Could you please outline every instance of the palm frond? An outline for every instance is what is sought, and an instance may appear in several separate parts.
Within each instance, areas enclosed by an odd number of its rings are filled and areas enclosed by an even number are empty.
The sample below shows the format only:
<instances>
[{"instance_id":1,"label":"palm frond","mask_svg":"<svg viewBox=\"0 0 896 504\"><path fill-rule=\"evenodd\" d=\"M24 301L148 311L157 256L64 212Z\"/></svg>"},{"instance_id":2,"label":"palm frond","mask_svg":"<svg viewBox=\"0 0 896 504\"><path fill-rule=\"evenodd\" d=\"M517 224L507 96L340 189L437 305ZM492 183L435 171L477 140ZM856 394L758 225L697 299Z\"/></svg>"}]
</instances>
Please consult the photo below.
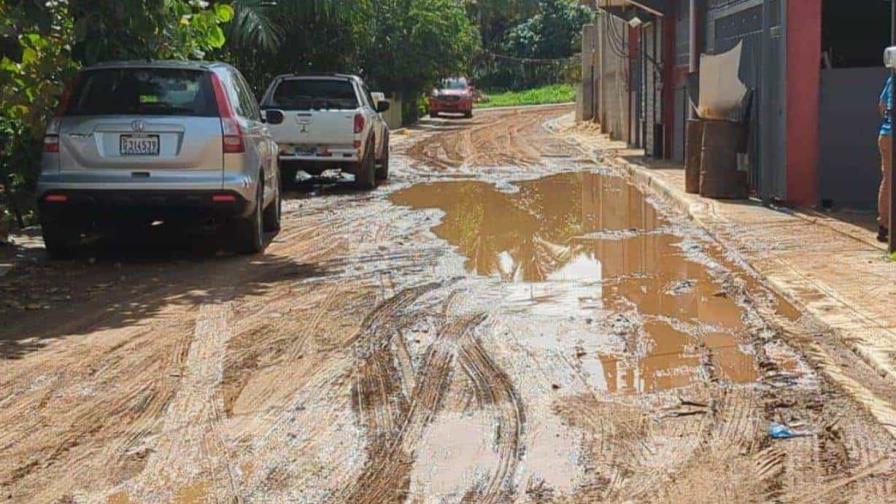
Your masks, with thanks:
<instances>
[{"instance_id":1,"label":"palm frond","mask_svg":"<svg viewBox=\"0 0 896 504\"><path fill-rule=\"evenodd\" d=\"M235 47L242 48L256 48L265 52L274 52L278 50L283 40L283 30L276 20L277 3L267 0L234 0L233 5L235 13L228 29L228 38Z\"/></svg>"}]
</instances>

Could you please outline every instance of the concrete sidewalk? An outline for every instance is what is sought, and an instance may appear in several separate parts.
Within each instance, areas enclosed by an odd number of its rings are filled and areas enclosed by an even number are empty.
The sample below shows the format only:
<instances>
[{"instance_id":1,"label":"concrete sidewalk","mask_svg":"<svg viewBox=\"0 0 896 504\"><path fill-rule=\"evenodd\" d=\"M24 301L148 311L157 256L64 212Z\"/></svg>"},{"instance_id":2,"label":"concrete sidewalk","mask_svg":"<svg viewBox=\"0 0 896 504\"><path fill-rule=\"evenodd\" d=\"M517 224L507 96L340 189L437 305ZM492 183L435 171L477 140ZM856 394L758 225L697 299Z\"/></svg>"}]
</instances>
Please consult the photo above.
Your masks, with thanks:
<instances>
[{"instance_id":1,"label":"concrete sidewalk","mask_svg":"<svg viewBox=\"0 0 896 504\"><path fill-rule=\"evenodd\" d=\"M785 328L796 346L830 378L846 389L896 436L896 264L886 257L886 247L876 241L876 227L871 216L845 214L839 219L816 211L766 207L755 201L717 201L686 193L683 165L645 159L641 151L629 150L621 142L612 142L588 128L573 134L580 142L589 137L586 142L603 162L618 166L627 171L635 182L660 194L689 215L728 250L743 259L770 287L791 302L810 322L803 321L801 329Z\"/></svg>"}]
</instances>

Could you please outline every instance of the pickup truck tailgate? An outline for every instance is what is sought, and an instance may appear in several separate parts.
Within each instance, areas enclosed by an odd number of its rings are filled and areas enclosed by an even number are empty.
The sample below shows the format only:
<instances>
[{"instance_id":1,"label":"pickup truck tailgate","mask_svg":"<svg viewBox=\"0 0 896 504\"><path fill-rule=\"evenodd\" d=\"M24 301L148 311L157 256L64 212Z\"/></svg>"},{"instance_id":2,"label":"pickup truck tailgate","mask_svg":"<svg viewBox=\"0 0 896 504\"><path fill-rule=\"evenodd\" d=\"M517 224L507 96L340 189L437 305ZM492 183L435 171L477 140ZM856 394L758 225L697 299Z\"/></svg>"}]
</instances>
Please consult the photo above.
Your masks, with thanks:
<instances>
[{"instance_id":1,"label":"pickup truck tailgate","mask_svg":"<svg viewBox=\"0 0 896 504\"><path fill-rule=\"evenodd\" d=\"M276 142L280 145L282 149L291 146L311 147L318 146L339 147L352 146L355 139L354 130L354 121L355 111L337 110L287 111L283 112L285 117L281 124L268 126Z\"/></svg>"}]
</instances>

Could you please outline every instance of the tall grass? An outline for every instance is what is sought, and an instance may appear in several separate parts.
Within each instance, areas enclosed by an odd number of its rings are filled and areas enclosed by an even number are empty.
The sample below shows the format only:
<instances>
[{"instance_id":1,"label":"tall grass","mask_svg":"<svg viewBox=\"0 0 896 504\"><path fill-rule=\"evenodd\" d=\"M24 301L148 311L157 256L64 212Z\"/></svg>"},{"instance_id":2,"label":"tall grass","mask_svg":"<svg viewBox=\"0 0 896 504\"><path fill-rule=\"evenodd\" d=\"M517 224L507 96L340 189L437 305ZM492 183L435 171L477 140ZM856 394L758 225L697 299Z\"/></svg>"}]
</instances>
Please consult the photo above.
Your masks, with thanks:
<instances>
[{"instance_id":1,"label":"tall grass","mask_svg":"<svg viewBox=\"0 0 896 504\"><path fill-rule=\"evenodd\" d=\"M573 85L567 84L556 84L543 87L521 91L512 91L496 93L494 94L486 92L489 98L488 102L477 103L475 108L489 108L515 106L548 104L563 103L571 102L575 100L575 89Z\"/></svg>"}]
</instances>

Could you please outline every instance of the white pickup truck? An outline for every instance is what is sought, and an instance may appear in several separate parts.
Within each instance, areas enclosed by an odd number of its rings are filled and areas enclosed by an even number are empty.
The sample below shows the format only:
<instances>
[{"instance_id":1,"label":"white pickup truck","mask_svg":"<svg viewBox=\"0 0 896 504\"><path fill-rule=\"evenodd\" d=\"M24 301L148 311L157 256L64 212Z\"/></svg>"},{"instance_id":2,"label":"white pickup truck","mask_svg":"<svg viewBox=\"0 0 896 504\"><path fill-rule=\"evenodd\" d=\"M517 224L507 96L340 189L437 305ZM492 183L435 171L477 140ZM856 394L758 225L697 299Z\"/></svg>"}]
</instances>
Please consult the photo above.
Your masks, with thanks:
<instances>
[{"instance_id":1,"label":"white pickup truck","mask_svg":"<svg viewBox=\"0 0 896 504\"><path fill-rule=\"evenodd\" d=\"M374 189L376 181L388 178L389 160L389 128L380 114L390 108L387 100L376 101L362 80L356 76L338 74L320 75L289 75L276 76L260 103L263 109L281 111L285 117L283 123L269 125L270 131L278 145L282 181L293 182L299 169L311 175L318 175L327 170L338 169L355 175L355 183L359 188Z\"/></svg>"}]
</instances>

